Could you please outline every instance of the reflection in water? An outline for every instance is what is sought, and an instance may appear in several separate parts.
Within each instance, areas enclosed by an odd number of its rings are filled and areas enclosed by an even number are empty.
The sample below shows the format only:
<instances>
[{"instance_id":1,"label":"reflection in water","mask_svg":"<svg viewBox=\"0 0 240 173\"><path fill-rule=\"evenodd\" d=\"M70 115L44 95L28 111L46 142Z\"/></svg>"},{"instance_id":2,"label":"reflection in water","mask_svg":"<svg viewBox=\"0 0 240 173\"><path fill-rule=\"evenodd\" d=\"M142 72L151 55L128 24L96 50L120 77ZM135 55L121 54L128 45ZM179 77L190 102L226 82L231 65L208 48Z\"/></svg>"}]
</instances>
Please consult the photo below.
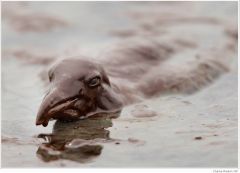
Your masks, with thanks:
<instances>
[{"instance_id":1,"label":"reflection in water","mask_svg":"<svg viewBox=\"0 0 240 173\"><path fill-rule=\"evenodd\" d=\"M42 160L47 162L49 161L61 159L66 159L80 162L82 163L87 162L101 154L103 147L100 143L106 142L111 140L109 136L109 131L105 129L112 126L112 118L115 118L119 116L119 113L115 113L117 114L105 115L101 114L101 115L88 118L89 119L80 120L72 122L65 122L57 121L54 125L52 134L41 134L37 137L41 138L45 138L46 142L41 144L37 150L37 154Z\"/></svg>"}]
</instances>

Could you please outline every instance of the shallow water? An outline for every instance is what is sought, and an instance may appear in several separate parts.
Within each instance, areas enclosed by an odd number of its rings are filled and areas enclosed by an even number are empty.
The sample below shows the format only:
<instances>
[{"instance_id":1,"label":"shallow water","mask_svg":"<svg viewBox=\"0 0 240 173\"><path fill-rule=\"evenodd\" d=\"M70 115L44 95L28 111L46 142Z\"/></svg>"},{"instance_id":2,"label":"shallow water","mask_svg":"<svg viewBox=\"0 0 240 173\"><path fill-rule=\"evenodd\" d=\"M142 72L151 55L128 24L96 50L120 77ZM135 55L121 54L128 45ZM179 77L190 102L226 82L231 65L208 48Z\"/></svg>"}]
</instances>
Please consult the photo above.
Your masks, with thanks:
<instances>
[{"instance_id":1,"label":"shallow water","mask_svg":"<svg viewBox=\"0 0 240 173\"><path fill-rule=\"evenodd\" d=\"M2 7L9 12L12 8L16 11L17 15L21 14L44 13L66 22L66 25L53 25L46 27L44 33L30 29L18 31L11 21L15 17L7 16L3 18L2 33L2 150L2 167L9 167L237 167L237 161L237 65L237 53L234 49L228 56L229 60L225 60L229 66L230 70L212 83L204 88L190 95L182 95L178 94L164 95L125 107L117 119L97 119L81 120L77 122L64 123L52 121L46 128L35 126L36 113L46 89L45 83L41 79L41 73L46 70L46 66L40 61L31 61L31 59L52 58L78 55L79 53L94 56L109 46L113 45L118 41L124 39L134 33L149 35L155 33L160 40L164 40L184 38L194 42L198 48L191 45L184 51L175 54L173 60L168 64L179 64L198 51L209 47L220 48L227 42L237 44L223 33L226 28L235 29L237 16L237 3L232 2L192 3L179 3L175 4L163 3L107 3L103 5L99 3L37 3L16 4L4 2ZM201 16L214 17L220 20L224 24L216 25L205 21L201 23L196 21L194 25L187 23L171 26L171 23L161 23L154 32L144 31L139 29L146 16L152 11L170 15L169 10L177 14L186 15L186 7L193 16ZM15 51L26 51L30 55L28 60L20 57Z\"/></svg>"}]
</instances>

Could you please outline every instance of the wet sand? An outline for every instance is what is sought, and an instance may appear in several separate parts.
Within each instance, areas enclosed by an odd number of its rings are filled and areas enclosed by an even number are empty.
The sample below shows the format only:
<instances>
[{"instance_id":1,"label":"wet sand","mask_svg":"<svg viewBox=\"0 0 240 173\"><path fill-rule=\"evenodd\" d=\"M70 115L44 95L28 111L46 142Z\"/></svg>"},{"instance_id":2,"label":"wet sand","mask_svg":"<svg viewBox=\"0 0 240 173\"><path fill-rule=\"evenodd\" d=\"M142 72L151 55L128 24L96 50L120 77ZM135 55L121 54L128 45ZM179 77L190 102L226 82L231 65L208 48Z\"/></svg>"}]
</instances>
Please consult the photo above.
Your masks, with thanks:
<instances>
[{"instance_id":1,"label":"wet sand","mask_svg":"<svg viewBox=\"0 0 240 173\"><path fill-rule=\"evenodd\" d=\"M237 30L237 2L213 2L189 3L185 2L169 3L116 3L110 2L103 5L99 3L37 3L9 3L3 2L2 47L2 167L9 167L237 167L237 82ZM98 121L93 120L68 124L73 129L65 131L64 126L53 121L45 128L35 126L36 114L46 89L46 70L49 64L59 58L65 57L76 56L80 54L102 58L103 52L128 39L153 38L176 49L171 59L165 62L162 72L170 70L166 67L176 67L178 73L182 73L179 63L187 68L191 67L197 58L213 57L215 61L223 63L227 68L214 79L191 92L178 92L181 87L176 90L168 90L165 94L157 93L152 99L144 99L153 92L146 92L143 101L125 107L118 118ZM62 143L62 137L64 133L73 135L72 146L63 152L49 149L45 150L44 146L54 144L41 138L39 138L39 134L46 134L55 135L54 140ZM89 125L95 127L101 127L101 130L89 129ZM149 90L143 84L141 88L145 91ZM188 60L194 60L192 64L187 64ZM146 79L153 80L146 75ZM60 129L60 136L56 129ZM116 77L114 82L119 82ZM39 23L34 23L38 19Z\"/></svg>"}]
</instances>

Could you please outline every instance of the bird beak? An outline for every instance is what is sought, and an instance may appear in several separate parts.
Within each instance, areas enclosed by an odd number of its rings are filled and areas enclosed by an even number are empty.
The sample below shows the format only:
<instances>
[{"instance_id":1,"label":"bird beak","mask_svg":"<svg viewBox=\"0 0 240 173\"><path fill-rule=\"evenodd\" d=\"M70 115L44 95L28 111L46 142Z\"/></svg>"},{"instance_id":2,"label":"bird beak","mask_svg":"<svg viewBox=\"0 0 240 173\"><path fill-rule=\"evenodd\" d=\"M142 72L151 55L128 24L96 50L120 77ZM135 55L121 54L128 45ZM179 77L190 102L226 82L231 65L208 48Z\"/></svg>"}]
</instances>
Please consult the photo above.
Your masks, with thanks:
<instances>
[{"instance_id":1,"label":"bird beak","mask_svg":"<svg viewBox=\"0 0 240 173\"><path fill-rule=\"evenodd\" d=\"M50 119L53 118L54 114L65 109L70 106L74 104L77 99L70 95L71 96L67 96L67 95L62 93L56 89L47 94L44 98L39 109L36 120L36 125L42 125L45 127L47 126Z\"/></svg>"}]
</instances>

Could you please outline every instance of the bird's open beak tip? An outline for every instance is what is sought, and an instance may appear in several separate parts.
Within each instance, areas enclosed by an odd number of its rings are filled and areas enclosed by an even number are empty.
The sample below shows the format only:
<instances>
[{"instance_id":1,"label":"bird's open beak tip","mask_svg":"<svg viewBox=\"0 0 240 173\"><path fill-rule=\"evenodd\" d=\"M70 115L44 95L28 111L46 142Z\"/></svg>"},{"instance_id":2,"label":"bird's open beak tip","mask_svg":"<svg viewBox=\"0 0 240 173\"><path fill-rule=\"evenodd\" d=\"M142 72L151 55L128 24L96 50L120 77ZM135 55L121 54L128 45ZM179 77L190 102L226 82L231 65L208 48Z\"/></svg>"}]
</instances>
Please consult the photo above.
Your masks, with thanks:
<instances>
[{"instance_id":1,"label":"bird's open beak tip","mask_svg":"<svg viewBox=\"0 0 240 173\"><path fill-rule=\"evenodd\" d=\"M37 126L42 124L42 122L38 121L36 121L35 125Z\"/></svg>"},{"instance_id":2,"label":"bird's open beak tip","mask_svg":"<svg viewBox=\"0 0 240 173\"><path fill-rule=\"evenodd\" d=\"M48 122L43 120L36 120L36 124L35 122L36 126L41 125L43 125L45 128L48 124Z\"/></svg>"}]
</instances>

